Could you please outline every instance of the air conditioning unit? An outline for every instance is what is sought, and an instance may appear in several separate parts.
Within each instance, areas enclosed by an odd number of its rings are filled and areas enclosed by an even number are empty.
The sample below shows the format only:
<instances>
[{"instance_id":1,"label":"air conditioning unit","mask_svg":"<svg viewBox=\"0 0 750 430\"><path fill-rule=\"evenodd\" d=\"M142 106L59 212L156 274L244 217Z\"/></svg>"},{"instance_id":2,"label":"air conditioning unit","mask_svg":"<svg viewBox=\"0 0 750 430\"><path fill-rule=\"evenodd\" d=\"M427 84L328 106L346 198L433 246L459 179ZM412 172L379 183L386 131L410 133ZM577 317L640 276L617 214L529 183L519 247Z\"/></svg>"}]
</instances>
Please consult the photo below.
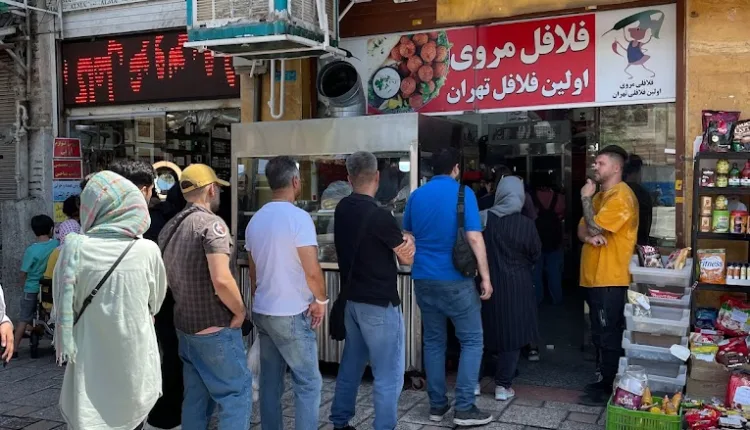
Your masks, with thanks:
<instances>
[{"instance_id":1,"label":"air conditioning unit","mask_svg":"<svg viewBox=\"0 0 750 430\"><path fill-rule=\"evenodd\" d=\"M188 0L187 15L188 42L184 46L213 51L215 55L233 56L256 60L263 59L283 59L313 57L326 54L345 55L344 51L338 50L338 0Z\"/></svg>"}]
</instances>

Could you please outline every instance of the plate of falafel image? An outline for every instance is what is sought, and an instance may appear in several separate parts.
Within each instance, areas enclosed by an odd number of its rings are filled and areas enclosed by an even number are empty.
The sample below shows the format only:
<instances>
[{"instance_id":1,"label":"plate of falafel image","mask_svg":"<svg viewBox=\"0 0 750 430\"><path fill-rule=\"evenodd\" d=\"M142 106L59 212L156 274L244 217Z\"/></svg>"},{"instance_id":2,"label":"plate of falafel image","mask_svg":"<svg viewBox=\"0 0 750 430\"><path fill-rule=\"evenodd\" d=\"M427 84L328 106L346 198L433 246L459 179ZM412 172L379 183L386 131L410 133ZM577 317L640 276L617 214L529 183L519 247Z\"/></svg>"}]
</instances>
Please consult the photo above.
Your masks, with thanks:
<instances>
[{"instance_id":1,"label":"plate of falafel image","mask_svg":"<svg viewBox=\"0 0 750 430\"><path fill-rule=\"evenodd\" d=\"M370 41L369 51L371 56L375 57L373 50L388 55L383 62L372 74L368 82L368 104L381 113L404 113L417 111L437 97L445 83L450 67L450 53L451 45L445 31L432 31L394 37L386 37Z\"/></svg>"}]
</instances>

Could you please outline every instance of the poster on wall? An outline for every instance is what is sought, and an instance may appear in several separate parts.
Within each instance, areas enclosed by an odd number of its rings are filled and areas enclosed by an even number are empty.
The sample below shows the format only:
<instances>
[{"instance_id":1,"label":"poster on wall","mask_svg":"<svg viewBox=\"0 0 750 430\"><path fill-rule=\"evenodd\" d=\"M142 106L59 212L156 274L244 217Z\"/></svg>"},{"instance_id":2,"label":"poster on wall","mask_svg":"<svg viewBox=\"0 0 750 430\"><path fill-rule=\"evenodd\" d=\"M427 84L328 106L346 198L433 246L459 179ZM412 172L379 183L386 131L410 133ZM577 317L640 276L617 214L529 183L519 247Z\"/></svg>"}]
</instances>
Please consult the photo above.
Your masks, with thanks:
<instances>
[{"instance_id":1,"label":"poster on wall","mask_svg":"<svg viewBox=\"0 0 750 430\"><path fill-rule=\"evenodd\" d=\"M52 185L53 193L53 202L64 202L68 197L80 195L81 191L80 185L80 181L74 180L54 180Z\"/></svg>"},{"instance_id":2,"label":"poster on wall","mask_svg":"<svg viewBox=\"0 0 750 430\"><path fill-rule=\"evenodd\" d=\"M76 160L61 160L55 159L53 162L53 180L78 180L83 179L82 168L82 162L80 159Z\"/></svg>"},{"instance_id":3,"label":"poster on wall","mask_svg":"<svg viewBox=\"0 0 750 430\"><path fill-rule=\"evenodd\" d=\"M70 138L54 138L53 158L82 158L82 153L81 143L80 139Z\"/></svg>"},{"instance_id":4,"label":"poster on wall","mask_svg":"<svg viewBox=\"0 0 750 430\"><path fill-rule=\"evenodd\" d=\"M619 10L449 29L427 32L383 35L342 40L340 45L352 53L351 62L360 75L368 101L368 114L402 113L408 112L439 113L510 111L524 109L670 102L675 100L676 40L676 5L664 5L647 8Z\"/></svg>"}]
</instances>

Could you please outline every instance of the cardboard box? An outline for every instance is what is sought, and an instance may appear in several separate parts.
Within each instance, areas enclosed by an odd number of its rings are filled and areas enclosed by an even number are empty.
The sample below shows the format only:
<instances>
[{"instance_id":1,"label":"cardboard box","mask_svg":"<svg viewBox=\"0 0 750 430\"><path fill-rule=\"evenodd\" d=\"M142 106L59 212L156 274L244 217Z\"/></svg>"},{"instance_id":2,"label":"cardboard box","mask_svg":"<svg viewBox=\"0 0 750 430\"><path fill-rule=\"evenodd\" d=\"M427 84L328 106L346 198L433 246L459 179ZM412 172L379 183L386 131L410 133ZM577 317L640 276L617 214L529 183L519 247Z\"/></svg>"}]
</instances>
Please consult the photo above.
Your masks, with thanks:
<instances>
[{"instance_id":1,"label":"cardboard box","mask_svg":"<svg viewBox=\"0 0 750 430\"><path fill-rule=\"evenodd\" d=\"M714 398L718 398L723 402L726 396L728 381L720 382L699 381L688 377L686 389L686 396L694 400L710 401Z\"/></svg>"},{"instance_id":2,"label":"cardboard box","mask_svg":"<svg viewBox=\"0 0 750 430\"><path fill-rule=\"evenodd\" d=\"M726 367L721 364L714 362L708 362L691 358L690 365L689 378L695 381L723 383L726 386L728 382L730 374Z\"/></svg>"}]
</instances>

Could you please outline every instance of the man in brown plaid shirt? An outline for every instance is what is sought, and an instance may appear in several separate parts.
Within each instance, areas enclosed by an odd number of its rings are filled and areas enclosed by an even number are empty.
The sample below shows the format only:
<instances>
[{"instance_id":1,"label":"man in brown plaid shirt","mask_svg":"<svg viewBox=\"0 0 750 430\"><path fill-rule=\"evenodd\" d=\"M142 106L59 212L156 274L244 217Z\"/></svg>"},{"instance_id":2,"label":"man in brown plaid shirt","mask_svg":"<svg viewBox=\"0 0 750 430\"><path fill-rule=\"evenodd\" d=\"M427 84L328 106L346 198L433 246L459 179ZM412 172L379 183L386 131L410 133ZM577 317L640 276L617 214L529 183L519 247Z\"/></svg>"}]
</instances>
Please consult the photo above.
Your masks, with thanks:
<instances>
[{"instance_id":1,"label":"man in brown plaid shirt","mask_svg":"<svg viewBox=\"0 0 750 430\"><path fill-rule=\"evenodd\" d=\"M182 361L185 391L182 412L182 425L184 430L203 430L207 429L215 404L219 405L219 428L236 429L247 429L250 425L252 399L251 374L247 368L242 339L241 327L245 319L246 309L235 280L230 270L230 257L233 245L226 224L214 212L218 209L220 187L230 185L219 179L209 166L194 163L183 171L179 183L188 205L165 226L159 236L159 243L167 270L168 282L175 301L174 320L179 342L179 354Z\"/></svg>"}]
</instances>

